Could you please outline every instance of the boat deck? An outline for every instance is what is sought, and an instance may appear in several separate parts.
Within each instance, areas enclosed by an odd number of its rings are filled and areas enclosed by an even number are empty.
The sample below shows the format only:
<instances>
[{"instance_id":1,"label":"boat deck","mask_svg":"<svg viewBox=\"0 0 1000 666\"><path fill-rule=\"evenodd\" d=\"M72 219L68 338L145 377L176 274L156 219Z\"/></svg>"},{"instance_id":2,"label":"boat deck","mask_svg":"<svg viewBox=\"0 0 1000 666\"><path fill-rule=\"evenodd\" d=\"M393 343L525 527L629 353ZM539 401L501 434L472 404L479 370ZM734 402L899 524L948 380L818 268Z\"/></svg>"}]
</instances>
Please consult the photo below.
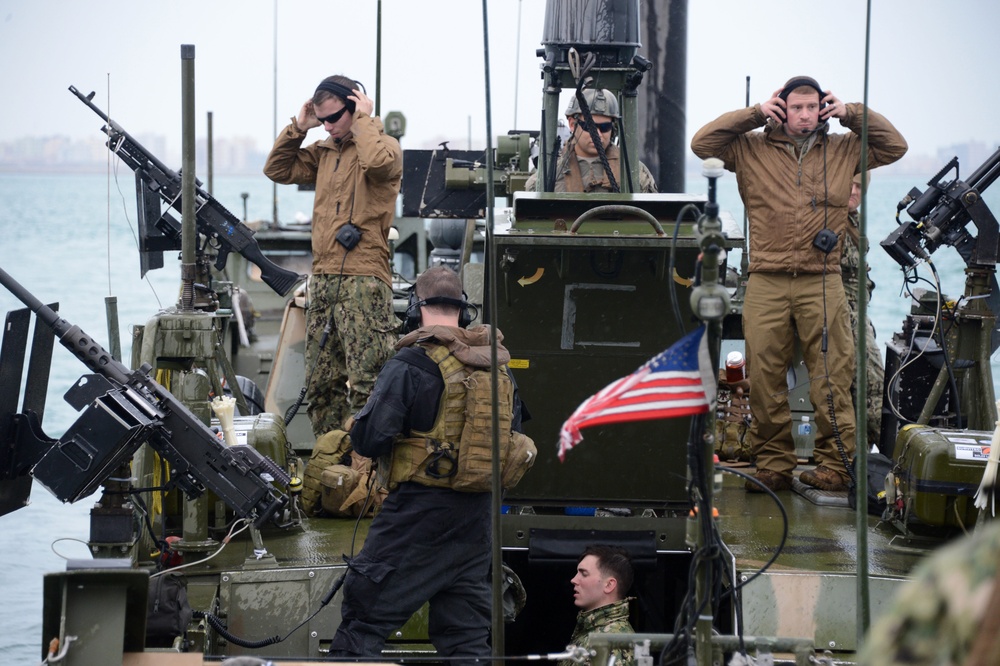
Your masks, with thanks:
<instances>
[{"instance_id":1,"label":"boat deck","mask_svg":"<svg viewBox=\"0 0 1000 666\"><path fill-rule=\"evenodd\" d=\"M781 540L783 528L782 516L772 497L766 494L745 492L743 479L725 473L723 489L717 499L720 533L735 559L736 579L746 586L742 591L744 635L812 638L817 649L829 649L838 653L853 653L857 648L857 590L858 552L855 511L848 507L846 493L818 492L819 505L799 492L808 490L796 480L796 489L776 493L787 513L788 533L780 554L767 571L758 577L753 576L770 559ZM870 614L873 621L884 611L900 586L925 553L910 547L899 547L902 537L894 527L869 514L867 524ZM755 469L748 467L736 470L751 475Z\"/></svg>"}]
</instances>

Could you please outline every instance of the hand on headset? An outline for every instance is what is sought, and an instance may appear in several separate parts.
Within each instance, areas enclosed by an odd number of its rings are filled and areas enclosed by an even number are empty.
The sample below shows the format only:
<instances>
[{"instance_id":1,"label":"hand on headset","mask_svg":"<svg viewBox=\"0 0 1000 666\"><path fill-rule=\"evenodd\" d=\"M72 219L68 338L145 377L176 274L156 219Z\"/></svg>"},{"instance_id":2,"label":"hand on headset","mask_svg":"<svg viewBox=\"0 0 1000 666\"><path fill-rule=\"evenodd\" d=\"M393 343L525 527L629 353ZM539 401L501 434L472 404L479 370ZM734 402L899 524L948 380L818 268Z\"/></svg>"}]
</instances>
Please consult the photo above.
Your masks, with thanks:
<instances>
[{"instance_id":1,"label":"hand on headset","mask_svg":"<svg viewBox=\"0 0 1000 666\"><path fill-rule=\"evenodd\" d=\"M317 118L311 97L304 102L297 115L296 120L296 124L300 130L306 131L313 128L321 126Z\"/></svg>"},{"instance_id":2,"label":"hand on headset","mask_svg":"<svg viewBox=\"0 0 1000 666\"><path fill-rule=\"evenodd\" d=\"M834 117L841 118L846 117L846 105L829 91L825 91L824 97L821 100L820 121L827 121Z\"/></svg>"},{"instance_id":3,"label":"hand on headset","mask_svg":"<svg viewBox=\"0 0 1000 666\"><path fill-rule=\"evenodd\" d=\"M786 118L786 101L779 96L784 90L780 88L772 94L771 98L764 102L760 103L761 112L768 118L779 124L784 123Z\"/></svg>"},{"instance_id":4,"label":"hand on headset","mask_svg":"<svg viewBox=\"0 0 1000 666\"><path fill-rule=\"evenodd\" d=\"M347 98L355 103L356 111L361 111L363 115L371 116L374 108L374 103L365 93L358 89L354 89L353 94Z\"/></svg>"}]
</instances>

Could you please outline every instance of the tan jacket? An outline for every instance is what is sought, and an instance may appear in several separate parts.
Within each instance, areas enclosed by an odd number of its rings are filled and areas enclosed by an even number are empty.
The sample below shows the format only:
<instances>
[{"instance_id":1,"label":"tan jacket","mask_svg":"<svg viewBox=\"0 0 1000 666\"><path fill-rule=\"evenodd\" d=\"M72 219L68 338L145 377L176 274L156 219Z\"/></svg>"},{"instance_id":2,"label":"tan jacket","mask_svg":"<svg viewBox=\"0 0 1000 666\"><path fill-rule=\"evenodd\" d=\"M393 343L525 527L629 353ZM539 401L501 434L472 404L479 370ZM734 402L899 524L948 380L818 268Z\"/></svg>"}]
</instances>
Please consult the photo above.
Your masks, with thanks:
<instances>
[{"instance_id":1,"label":"tan jacket","mask_svg":"<svg viewBox=\"0 0 1000 666\"><path fill-rule=\"evenodd\" d=\"M768 125L763 132L752 131L764 125L766 120L758 105L724 114L700 129L691 141L692 150L700 158L716 157L722 159L726 169L735 172L740 193L749 218L750 239L749 272L822 273L826 262L827 273L839 273L843 238L847 232L849 195L853 176L860 171L862 103L846 104L847 116L840 121L851 132L836 134L820 131L812 135L803 146L802 154L798 156L795 142L784 133L784 126ZM901 158L907 150L906 140L885 117L868 109L868 169L889 164ZM841 240L827 258L812 242L824 226L835 232Z\"/></svg>"},{"instance_id":2,"label":"tan jacket","mask_svg":"<svg viewBox=\"0 0 1000 666\"><path fill-rule=\"evenodd\" d=\"M352 129L353 136L336 144L331 137L302 148L301 144L306 135L294 121L279 134L265 164L264 173L273 181L284 184L316 184L312 228L313 273L374 276L391 285L387 235L393 219L402 176L402 152L397 140L385 134L381 120L359 112L355 113ZM359 244L345 256L345 248L335 240L337 232L351 220L362 232Z\"/></svg>"}]
</instances>

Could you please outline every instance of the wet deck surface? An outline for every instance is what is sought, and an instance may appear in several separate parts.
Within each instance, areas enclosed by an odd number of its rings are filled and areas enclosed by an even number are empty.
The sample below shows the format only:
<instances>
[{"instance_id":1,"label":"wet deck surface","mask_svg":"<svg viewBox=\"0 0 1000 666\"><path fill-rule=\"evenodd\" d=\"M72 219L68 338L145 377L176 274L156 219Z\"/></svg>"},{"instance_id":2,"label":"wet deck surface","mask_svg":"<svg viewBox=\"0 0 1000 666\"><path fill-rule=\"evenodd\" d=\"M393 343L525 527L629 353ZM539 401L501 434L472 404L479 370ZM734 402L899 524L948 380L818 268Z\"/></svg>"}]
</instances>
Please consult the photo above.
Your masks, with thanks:
<instances>
[{"instance_id":1,"label":"wet deck surface","mask_svg":"<svg viewBox=\"0 0 1000 666\"><path fill-rule=\"evenodd\" d=\"M791 490L776 493L788 515L788 537L779 557L772 567L772 571L793 570L853 574L857 571L857 536L855 511L848 507L820 506ZM725 541L736 557L738 570L756 569L770 558L781 539L783 523L780 511L768 494L746 492L743 480L729 474L724 474L723 491L716 501L720 514L720 529ZM867 516L869 573L874 576L902 577L906 575L920 559L919 555L891 546L890 541L899 534L891 525L881 523L877 517ZM752 466L736 470L751 475L756 471ZM831 493L827 495L842 497L846 502L846 493Z\"/></svg>"}]
</instances>

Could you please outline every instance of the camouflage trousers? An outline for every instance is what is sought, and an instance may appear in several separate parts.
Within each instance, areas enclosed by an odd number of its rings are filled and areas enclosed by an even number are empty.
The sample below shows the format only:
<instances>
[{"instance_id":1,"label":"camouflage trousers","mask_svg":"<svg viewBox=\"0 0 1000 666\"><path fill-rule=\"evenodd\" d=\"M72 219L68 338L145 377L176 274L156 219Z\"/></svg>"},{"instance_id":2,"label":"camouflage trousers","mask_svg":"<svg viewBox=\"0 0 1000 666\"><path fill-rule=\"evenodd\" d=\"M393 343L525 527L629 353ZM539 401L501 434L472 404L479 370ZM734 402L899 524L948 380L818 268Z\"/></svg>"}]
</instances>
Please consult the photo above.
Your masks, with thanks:
<instances>
[{"instance_id":1,"label":"camouflage trousers","mask_svg":"<svg viewBox=\"0 0 1000 666\"><path fill-rule=\"evenodd\" d=\"M386 361L393 355L399 323L393 312L391 287L378 278L365 276L314 275L310 279L306 331L306 358L308 414L316 437L341 427L348 416L360 411L371 392L377 375ZM320 347L327 325L329 329L324 346Z\"/></svg>"},{"instance_id":2,"label":"camouflage trousers","mask_svg":"<svg viewBox=\"0 0 1000 666\"><path fill-rule=\"evenodd\" d=\"M867 435L869 448L879 442L880 437L884 374L884 366L881 351L876 341L876 333L870 317L867 317L867 332L866 336L867 358L866 378L867 384L866 397ZM850 272L842 266L844 287L847 298L851 329L855 348L858 346L858 286L856 271ZM856 405L858 401L855 378L851 386L851 395ZM869 295L873 286L870 282Z\"/></svg>"}]
</instances>

